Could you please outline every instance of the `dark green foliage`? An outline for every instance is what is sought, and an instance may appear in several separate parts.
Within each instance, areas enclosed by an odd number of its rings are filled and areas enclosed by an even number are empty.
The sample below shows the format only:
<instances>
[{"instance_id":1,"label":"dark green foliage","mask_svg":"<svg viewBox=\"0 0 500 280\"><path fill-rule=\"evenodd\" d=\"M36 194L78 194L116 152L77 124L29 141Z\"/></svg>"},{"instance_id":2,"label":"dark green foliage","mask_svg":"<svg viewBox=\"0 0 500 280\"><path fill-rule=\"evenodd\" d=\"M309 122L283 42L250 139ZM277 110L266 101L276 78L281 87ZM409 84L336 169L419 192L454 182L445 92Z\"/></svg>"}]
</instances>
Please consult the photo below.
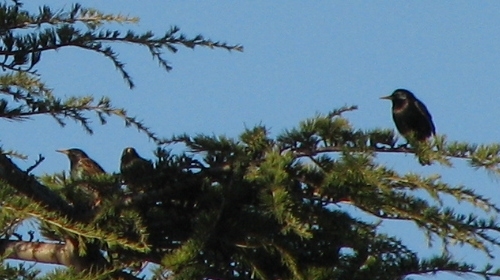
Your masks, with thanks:
<instances>
[{"instance_id":1,"label":"dark green foliage","mask_svg":"<svg viewBox=\"0 0 500 280\"><path fill-rule=\"evenodd\" d=\"M394 148L387 149L382 146L395 143L394 135L382 136L387 131L362 132L353 130L346 119L340 117L341 111L305 121L298 128L287 131L274 140L269 137L265 127L260 126L246 130L237 141L222 137L197 136L192 138L185 135L172 138L173 142L183 142L192 155L186 154L175 164L176 156L159 160L159 168L168 162L170 176L180 178L170 168L177 165L183 177L200 180L193 185L200 194L189 199L192 203L172 203L164 217L168 220L188 211L184 206L191 205L189 219L191 227L180 221L176 224L165 222L165 229L184 227L186 240L179 240L180 247L169 246L173 251L165 256L162 263L168 270L173 270L180 280L215 275L221 278L248 279L252 277L267 279L278 277L286 279L401 279L406 275L440 271L449 268L453 271L473 271L486 275L468 264L456 262L451 258L435 258L424 260L403 245L398 239L377 233L377 225L359 221L343 211L335 210L334 204L348 203L378 218L414 221L428 236L440 238L447 244L451 241L470 245L488 253L489 247L499 245L492 235L482 233L485 228L499 233L500 227L495 221L474 216L458 214L450 208L435 207L430 201L418 197L413 191L425 189L432 198L441 203L440 196L446 194L496 214L500 210L488 200L465 188L446 185L436 177L425 178L413 174L401 175L374 162L373 152L398 151ZM425 152L447 156L447 145L441 152L430 149ZM172 179L164 181L174 190ZM383 143L370 143L374 139L382 139ZM164 201L156 201L154 205L164 205ZM171 211L182 204L177 213ZM430 263L437 264L431 272ZM187 195L187 190L182 190L182 195Z\"/></svg>"},{"instance_id":2,"label":"dark green foliage","mask_svg":"<svg viewBox=\"0 0 500 280\"><path fill-rule=\"evenodd\" d=\"M118 269L124 263L130 268L138 268L144 259L160 265L157 275L173 273L178 280L208 277L240 279L272 279L276 277L287 279L399 279L411 274L433 273L441 271L473 272L482 275L497 274L490 269L481 272L469 264L455 261L452 257L423 259L394 237L378 233L378 225L355 218L337 206L348 204L381 219L413 221L431 239L440 239L445 243L467 244L489 254L492 246L500 246L492 233L500 231L500 227L495 220L472 215L456 213L454 209L442 206L441 196L447 195L482 209L488 213L499 213L500 209L485 198L466 188L447 185L437 176L424 177L413 174L401 174L375 162L374 153L406 151L411 152L408 148L399 148L388 145L396 142L393 135L385 130L365 132L354 130L346 119L340 115L348 108L308 120L272 139L263 125L245 130L238 139L202 135L173 137L170 142L182 142L187 151L176 155L162 148L157 149L155 168L130 148L125 149L123 163L130 163L137 159L138 170L154 170L147 189L130 197L126 205L120 205L120 193L103 201L103 211L96 216L91 224L105 232L119 233L114 239L104 235L91 242L112 256L112 265ZM444 159L470 147L458 147L443 141L440 151L430 148L424 152L431 158ZM469 157L479 165L491 168L486 157L495 151L493 147L470 150ZM431 199L424 199L416 195L420 189L426 191ZM56 235L67 235L66 230L53 230ZM84 228L78 230L85 237Z\"/></svg>"},{"instance_id":3,"label":"dark green foliage","mask_svg":"<svg viewBox=\"0 0 500 280\"><path fill-rule=\"evenodd\" d=\"M488 253L487 244L498 244L488 235L473 236L486 227L497 233L500 229L498 224L484 219L457 214L451 209L441 209L412 194L412 190L423 189L439 200L437 193L453 195L476 205L488 205L487 210L495 212L499 210L487 200L466 189L446 185L437 178L424 178L411 174L402 176L375 163L366 141L356 142L351 139L374 139L352 130L346 120L335 113L333 118L327 116L304 122L301 127L284 133L276 141L269 138L265 127L260 126L246 130L237 141L222 137L197 136L192 138L185 136L173 137L174 142L182 141L193 155L172 156L164 151L157 151L165 156L158 161L159 170L170 170L162 175L171 178L164 181L171 193L162 201L156 192L144 215L151 215L151 209L156 207L154 217L164 216L164 227L155 222L155 232L170 232L166 236L174 236L173 229L180 230L175 236L190 237L165 246L172 252L164 256L162 263L167 270L173 270L179 279L189 279L207 276L240 279L271 279L275 277L290 279L399 279L408 274L419 274L427 262L408 249L395 238L377 233L377 225L359 221L343 211L331 209L335 203L348 203L383 219L413 220L426 234L442 238L446 243L450 240L466 243ZM474 271L473 267L458 263L456 267L451 259L441 259L441 267L453 267ZM321 147L342 147L339 154L331 154ZM366 152L350 153L348 147L360 148ZM337 134L333 135L323 127L336 128ZM176 186L180 177L190 183ZM337 146L322 146L333 142ZM153 240L165 240L156 235ZM168 205L162 209L155 205ZM183 202L174 201L183 197Z\"/></svg>"},{"instance_id":4,"label":"dark green foliage","mask_svg":"<svg viewBox=\"0 0 500 280\"><path fill-rule=\"evenodd\" d=\"M8 264L5 265L0 267L0 278L3 279L8 279L17 280L21 279L25 280L38 279L40 272L39 270L33 269L33 265L21 264L15 266Z\"/></svg>"}]
</instances>

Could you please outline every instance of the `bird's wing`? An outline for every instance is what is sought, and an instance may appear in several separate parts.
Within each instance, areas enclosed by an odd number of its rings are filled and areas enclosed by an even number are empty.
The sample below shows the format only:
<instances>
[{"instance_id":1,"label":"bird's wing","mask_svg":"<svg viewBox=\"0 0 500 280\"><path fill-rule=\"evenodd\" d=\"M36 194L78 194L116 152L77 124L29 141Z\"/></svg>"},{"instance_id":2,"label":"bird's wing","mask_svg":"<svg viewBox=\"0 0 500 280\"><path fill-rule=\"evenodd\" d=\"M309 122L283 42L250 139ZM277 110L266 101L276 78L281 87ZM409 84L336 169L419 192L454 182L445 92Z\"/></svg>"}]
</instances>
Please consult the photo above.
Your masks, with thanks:
<instances>
[{"instance_id":1,"label":"bird's wing","mask_svg":"<svg viewBox=\"0 0 500 280\"><path fill-rule=\"evenodd\" d=\"M143 158L139 157L133 164L133 168L137 169L139 171L147 173L148 172L152 172L153 168L152 162Z\"/></svg>"},{"instance_id":2,"label":"bird's wing","mask_svg":"<svg viewBox=\"0 0 500 280\"><path fill-rule=\"evenodd\" d=\"M122 156L122 160L120 166L120 171L123 173L131 172L138 173L146 173L151 172L154 168L152 162L141 157L135 157L131 159L129 158L123 158Z\"/></svg>"},{"instance_id":3,"label":"bird's wing","mask_svg":"<svg viewBox=\"0 0 500 280\"><path fill-rule=\"evenodd\" d=\"M426 118L431 128L432 134L433 135L435 135L435 127L432 120L432 117L425 105L419 100L417 99L415 103L415 104L417 108Z\"/></svg>"},{"instance_id":4,"label":"bird's wing","mask_svg":"<svg viewBox=\"0 0 500 280\"><path fill-rule=\"evenodd\" d=\"M105 173L104 169L97 163L93 160L89 158L81 158L80 161L81 166L84 171L85 174L92 175L101 174Z\"/></svg>"},{"instance_id":5,"label":"bird's wing","mask_svg":"<svg viewBox=\"0 0 500 280\"><path fill-rule=\"evenodd\" d=\"M132 161L132 159L131 159L127 156L122 156L121 160L120 161L120 172L122 173L128 168Z\"/></svg>"}]
</instances>

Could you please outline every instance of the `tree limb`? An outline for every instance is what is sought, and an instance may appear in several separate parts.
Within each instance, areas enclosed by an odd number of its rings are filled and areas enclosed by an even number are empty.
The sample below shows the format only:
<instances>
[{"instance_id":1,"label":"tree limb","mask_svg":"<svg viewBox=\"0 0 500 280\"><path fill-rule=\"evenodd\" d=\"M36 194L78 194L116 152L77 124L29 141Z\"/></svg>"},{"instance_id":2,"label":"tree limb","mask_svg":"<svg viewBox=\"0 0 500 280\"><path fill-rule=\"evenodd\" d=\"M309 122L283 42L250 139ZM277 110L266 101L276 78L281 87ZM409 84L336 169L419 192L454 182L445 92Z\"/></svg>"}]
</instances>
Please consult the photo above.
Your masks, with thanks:
<instances>
[{"instance_id":1,"label":"tree limb","mask_svg":"<svg viewBox=\"0 0 500 280\"><path fill-rule=\"evenodd\" d=\"M59 212L70 217L75 218L77 215L75 208L70 205L46 186L39 183L35 178L19 168L4 154L0 154L0 178L18 191L30 198L46 206L50 210Z\"/></svg>"},{"instance_id":2,"label":"tree limb","mask_svg":"<svg viewBox=\"0 0 500 280\"><path fill-rule=\"evenodd\" d=\"M77 251L74 243L68 240L64 243L57 243L35 242L11 240L0 240L0 253L6 258L27 261L32 261L42 263L63 265L72 267L79 271L80 271L88 267L83 258L78 256L78 251Z\"/></svg>"}]
</instances>

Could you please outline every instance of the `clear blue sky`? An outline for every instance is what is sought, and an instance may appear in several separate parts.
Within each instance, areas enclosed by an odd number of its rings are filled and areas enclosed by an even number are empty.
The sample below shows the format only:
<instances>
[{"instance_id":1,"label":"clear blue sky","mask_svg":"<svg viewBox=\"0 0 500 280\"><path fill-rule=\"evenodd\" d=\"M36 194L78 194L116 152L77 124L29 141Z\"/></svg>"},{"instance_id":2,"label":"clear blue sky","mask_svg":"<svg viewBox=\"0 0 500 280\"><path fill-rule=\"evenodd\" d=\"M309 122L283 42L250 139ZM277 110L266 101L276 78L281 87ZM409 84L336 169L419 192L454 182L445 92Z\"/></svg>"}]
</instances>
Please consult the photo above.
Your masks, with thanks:
<instances>
[{"instance_id":1,"label":"clear blue sky","mask_svg":"<svg viewBox=\"0 0 500 280\"><path fill-rule=\"evenodd\" d=\"M194 50L180 48L177 54L165 54L174 68L170 73L164 72L143 48L118 44L116 48L137 85L133 91L129 89L110 61L94 53L77 49L66 49L46 54L38 66L43 79L60 96L82 95L109 96L117 107L126 107L130 114L142 120L161 136L185 133L223 134L236 137L245 127L261 123L271 128L273 136L296 125L299 121L344 105L359 105L359 110L345 114L357 128L394 128L390 112L390 103L377 99L401 87L413 91L427 106L433 116L438 134L446 134L449 139L479 143L491 143L499 141L500 105L500 30L500 1L191 1L80 1L84 6L97 8L102 11L141 17L139 26L124 26L140 31L152 30L160 35L174 24L190 37L200 33L209 38L244 45L245 51L240 53L198 48ZM125 128L121 120L113 118L103 127L94 119L95 134L91 136L70 120L64 129L48 117L39 117L27 122L0 122L2 148L14 149L30 156L29 161L17 163L25 167L30 166L40 152L47 158L37 170L38 174L58 172L68 169L68 160L55 149L77 147L83 149L109 172L117 172L122 148L133 145L144 157L151 157L156 145L134 129ZM420 167L412 155L380 155L379 161L404 172L411 171L425 174L442 173L446 182L466 185L499 203L498 180L482 171L474 171L461 161L456 161L453 169L436 166ZM439 246L427 249L422 234L412 226L399 222L385 224L384 230L397 235L425 256L440 252ZM456 251L459 260L472 261L481 266L486 260L483 255L466 247ZM71 7L66 0L28 2L25 7L34 8L44 3L54 8ZM458 279L453 275L440 273L438 279Z\"/></svg>"}]
</instances>

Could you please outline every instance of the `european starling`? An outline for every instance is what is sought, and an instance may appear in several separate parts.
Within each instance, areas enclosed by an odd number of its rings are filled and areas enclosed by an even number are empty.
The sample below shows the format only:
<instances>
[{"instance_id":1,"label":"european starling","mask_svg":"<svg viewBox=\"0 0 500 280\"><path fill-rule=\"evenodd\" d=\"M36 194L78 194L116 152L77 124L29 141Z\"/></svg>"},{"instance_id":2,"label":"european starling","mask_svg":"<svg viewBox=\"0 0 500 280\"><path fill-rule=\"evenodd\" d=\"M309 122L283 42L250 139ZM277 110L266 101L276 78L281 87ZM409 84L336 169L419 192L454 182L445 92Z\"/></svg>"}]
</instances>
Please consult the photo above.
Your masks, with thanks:
<instances>
[{"instance_id":1,"label":"european starling","mask_svg":"<svg viewBox=\"0 0 500 280\"><path fill-rule=\"evenodd\" d=\"M90 158L89 158L87 154L80 149L72 148L73 149L61 150L56 151L67 155L70 161L70 177L74 180L80 180L85 178L85 177L97 175L106 173L100 165ZM71 199L73 199L75 203L78 207L87 207L94 208L101 204L101 197L100 192L103 192L102 188L97 189L93 184L87 183L78 184L79 189L83 190L93 201L86 204L84 200L77 196L71 195ZM113 188L108 188L111 190Z\"/></svg>"},{"instance_id":2,"label":"european starling","mask_svg":"<svg viewBox=\"0 0 500 280\"><path fill-rule=\"evenodd\" d=\"M409 91L405 89L397 89L390 96L381 97L381 99L387 99L392 101L392 114L396 127L400 134L407 138L408 135L413 134L418 141L423 141L435 134L435 127L430 114L425 105L419 100Z\"/></svg>"},{"instance_id":3,"label":"european starling","mask_svg":"<svg viewBox=\"0 0 500 280\"><path fill-rule=\"evenodd\" d=\"M100 174L104 174L105 172L103 168L100 165L90 158L88 156L85 152L79 149L73 148L74 149L60 150L56 151L67 155L70 161L70 175L73 180L81 179L86 176L90 176Z\"/></svg>"},{"instance_id":4,"label":"european starling","mask_svg":"<svg viewBox=\"0 0 500 280\"><path fill-rule=\"evenodd\" d=\"M150 181L154 169L151 161L145 159L139 156L135 149L131 147L126 147L123 151L121 158L120 169L123 183L127 185L130 190L135 191L139 191L143 190L148 181Z\"/></svg>"}]
</instances>

